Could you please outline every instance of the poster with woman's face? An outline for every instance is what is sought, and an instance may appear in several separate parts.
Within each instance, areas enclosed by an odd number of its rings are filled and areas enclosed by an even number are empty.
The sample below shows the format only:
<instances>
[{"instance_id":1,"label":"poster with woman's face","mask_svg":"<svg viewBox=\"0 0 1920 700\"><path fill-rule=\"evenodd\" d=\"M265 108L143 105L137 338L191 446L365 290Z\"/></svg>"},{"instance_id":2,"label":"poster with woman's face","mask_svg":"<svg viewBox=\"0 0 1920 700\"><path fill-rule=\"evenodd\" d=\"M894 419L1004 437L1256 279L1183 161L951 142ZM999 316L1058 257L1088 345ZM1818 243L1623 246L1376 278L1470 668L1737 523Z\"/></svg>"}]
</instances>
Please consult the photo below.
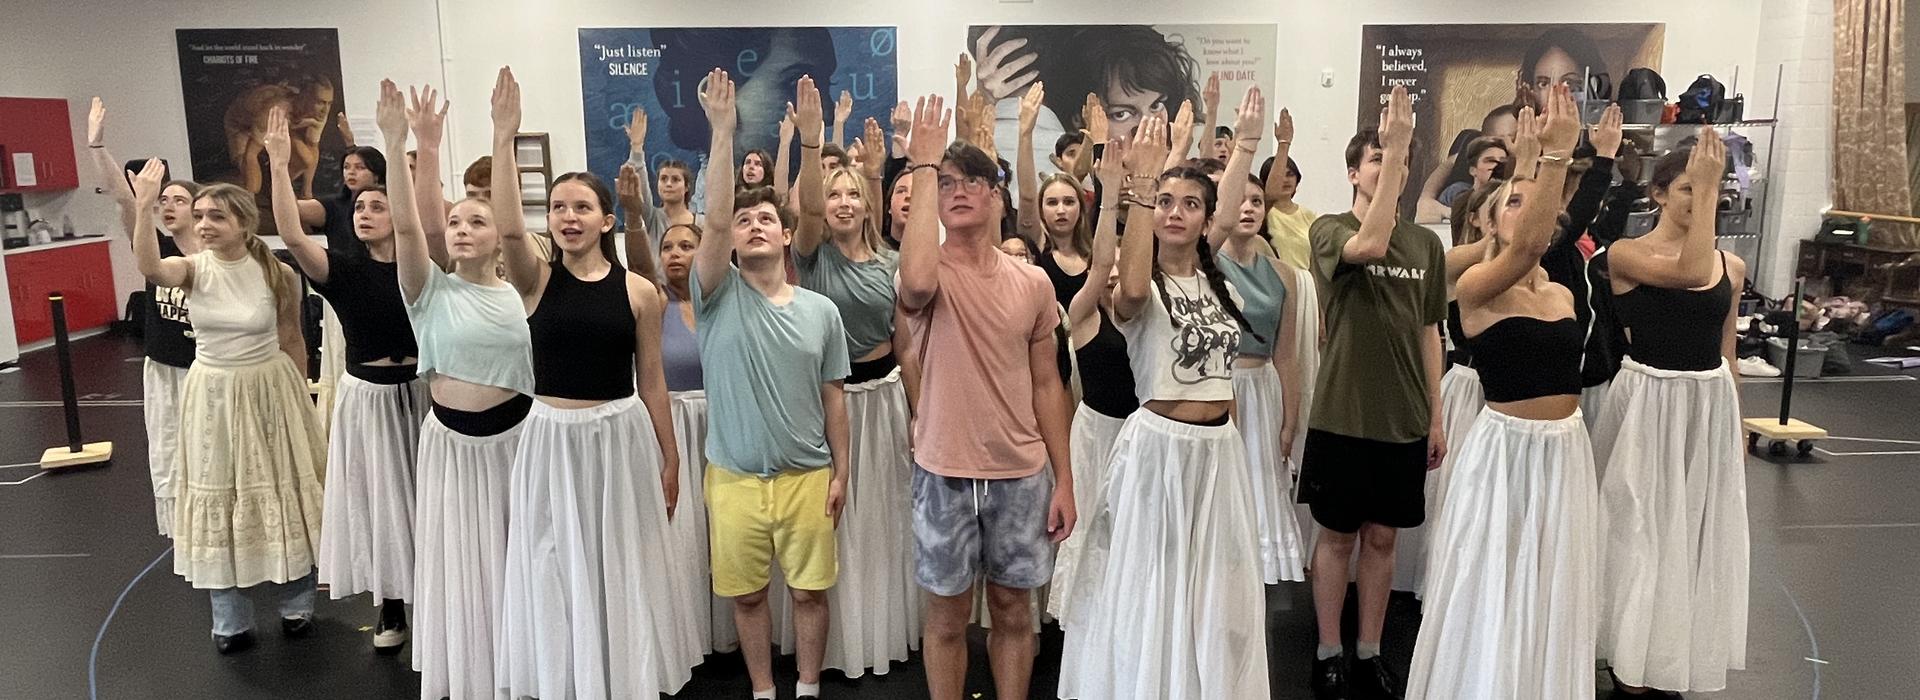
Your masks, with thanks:
<instances>
[{"instance_id":1,"label":"poster with woman's face","mask_svg":"<svg viewBox=\"0 0 1920 700\"><path fill-rule=\"evenodd\" d=\"M1438 196L1450 189L1457 193L1491 172L1479 162L1465 162L1455 156L1483 136L1507 145L1514 132L1519 108L1532 105L1553 85L1564 84L1573 89L1576 99L1610 100L1629 70L1644 67L1659 71L1664 41L1663 23L1623 23L1615 24L1492 24L1368 25L1363 28L1357 127L1377 126L1385 96L1394 86L1405 86L1413 99L1417 125L1403 210L1419 221L1438 221ZM1482 143L1474 153L1504 155L1507 149Z\"/></svg>"},{"instance_id":2,"label":"poster with woman's face","mask_svg":"<svg viewBox=\"0 0 1920 700\"><path fill-rule=\"evenodd\" d=\"M777 152L779 126L801 76L812 76L820 90L828 129L833 127L835 102L842 91L850 93L854 106L845 129L845 140L852 142L869 116L888 126L897 93L894 27L743 27L737 28L579 29L584 117L589 169L611 182L629 155L629 144L625 129L636 106L649 114L646 148L651 172L670 159L689 164L696 185L690 195L695 206L704 201L705 160L710 138L709 124L699 101L700 84L714 67L725 69L737 86L738 127L735 142L736 158L753 149Z\"/></svg>"},{"instance_id":3,"label":"poster with woman's face","mask_svg":"<svg viewBox=\"0 0 1920 700\"><path fill-rule=\"evenodd\" d=\"M1258 85L1269 92L1275 83L1275 25L989 25L969 28L967 49L974 68L971 89L985 91L996 107L995 143L1007 161L1018 140L1019 102L1034 81L1044 83L1045 99L1034 133L1035 162L1042 173L1058 170L1050 163L1059 136L1086 128L1081 112L1089 93L1100 97L1113 135L1129 134L1150 113L1172 118L1185 100L1195 103L1197 126L1206 123L1202 90L1210 75L1220 76L1222 113L1213 119L1216 125L1231 125L1232 113L1248 87ZM1212 134L1195 134L1195 153L1204 155L1209 149Z\"/></svg>"}]
</instances>

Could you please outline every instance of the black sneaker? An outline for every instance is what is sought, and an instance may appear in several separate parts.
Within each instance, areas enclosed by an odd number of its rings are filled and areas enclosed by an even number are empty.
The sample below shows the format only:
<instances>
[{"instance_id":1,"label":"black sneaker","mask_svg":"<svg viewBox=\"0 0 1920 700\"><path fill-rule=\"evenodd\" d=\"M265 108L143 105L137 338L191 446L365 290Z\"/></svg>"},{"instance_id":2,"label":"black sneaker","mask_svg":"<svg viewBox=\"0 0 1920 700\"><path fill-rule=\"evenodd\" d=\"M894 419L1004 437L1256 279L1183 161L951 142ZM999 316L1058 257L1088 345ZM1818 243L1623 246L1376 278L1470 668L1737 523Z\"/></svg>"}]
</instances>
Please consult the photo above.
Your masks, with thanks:
<instances>
[{"instance_id":1,"label":"black sneaker","mask_svg":"<svg viewBox=\"0 0 1920 700\"><path fill-rule=\"evenodd\" d=\"M218 653L222 655L227 655L240 652L250 648L254 645L254 637L250 631L245 631L229 636L213 635L214 644Z\"/></svg>"},{"instance_id":2,"label":"black sneaker","mask_svg":"<svg viewBox=\"0 0 1920 700\"><path fill-rule=\"evenodd\" d=\"M1347 676L1348 669L1344 655L1338 655L1327 659L1318 659L1314 662L1311 680L1311 684L1315 700L1350 700L1349 687Z\"/></svg>"},{"instance_id":3,"label":"black sneaker","mask_svg":"<svg viewBox=\"0 0 1920 700\"><path fill-rule=\"evenodd\" d=\"M289 618L281 618L283 635L289 638L300 638L308 636L313 631L313 622L311 617L304 616Z\"/></svg>"},{"instance_id":4,"label":"black sneaker","mask_svg":"<svg viewBox=\"0 0 1920 700\"><path fill-rule=\"evenodd\" d=\"M1403 700L1404 695L1401 683L1386 666L1382 656L1375 656L1369 659L1355 659L1353 671L1353 700Z\"/></svg>"}]
</instances>

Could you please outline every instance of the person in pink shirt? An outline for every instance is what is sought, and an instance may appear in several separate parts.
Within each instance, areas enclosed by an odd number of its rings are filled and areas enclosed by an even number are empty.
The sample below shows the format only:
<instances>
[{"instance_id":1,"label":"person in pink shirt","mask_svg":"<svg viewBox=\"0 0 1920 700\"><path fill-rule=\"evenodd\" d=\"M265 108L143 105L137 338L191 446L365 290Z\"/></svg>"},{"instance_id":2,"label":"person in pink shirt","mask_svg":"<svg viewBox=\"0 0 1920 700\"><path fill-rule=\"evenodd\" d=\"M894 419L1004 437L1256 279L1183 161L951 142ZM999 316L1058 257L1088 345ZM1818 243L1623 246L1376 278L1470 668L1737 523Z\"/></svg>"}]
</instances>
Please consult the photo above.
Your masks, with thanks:
<instances>
[{"instance_id":1,"label":"person in pink shirt","mask_svg":"<svg viewBox=\"0 0 1920 700\"><path fill-rule=\"evenodd\" d=\"M983 150L963 142L946 145L951 119L938 95L919 100L908 148L913 191L938 193L937 206L912 208L901 244L897 297L921 368L914 429L915 463L912 480L916 581L932 595L923 639L930 698L960 700L967 668L966 628L972 615L973 586L984 575L992 624L988 650L999 697L1027 697L1036 642L1029 605L1031 591L1051 580L1053 547L1071 533L1075 520L1068 442L1071 403L1057 371L1054 329L1059 320L1050 284L1042 271L1000 253L995 215L1004 207L1003 196L993 185L1000 168Z\"/></svg>"}]
</instances>

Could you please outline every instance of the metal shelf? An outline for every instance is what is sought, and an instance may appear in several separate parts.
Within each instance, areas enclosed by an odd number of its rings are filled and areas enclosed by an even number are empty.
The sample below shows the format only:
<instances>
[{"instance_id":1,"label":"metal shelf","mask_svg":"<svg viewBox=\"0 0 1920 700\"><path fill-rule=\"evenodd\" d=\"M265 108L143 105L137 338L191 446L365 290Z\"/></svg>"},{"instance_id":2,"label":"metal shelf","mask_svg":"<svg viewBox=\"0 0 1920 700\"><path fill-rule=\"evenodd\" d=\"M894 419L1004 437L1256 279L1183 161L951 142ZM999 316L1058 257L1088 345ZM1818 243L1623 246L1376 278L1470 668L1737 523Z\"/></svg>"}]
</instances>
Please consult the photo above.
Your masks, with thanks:
<instances>
[{"instance_id":1,"label":"metal shelf","mask_svg":"<svg viewBox=\"0 0 1920 700\"><path fill-rule=\"evenodd\" d=\"M1650 131L1664 129L1696 128L1703 126L1712 126L1720 128L1771 128L1777 125L1778 121L1773 119L1704 124L1695 123L1629 124L1622 125L1622 130L1639 131Z\"/></svg>"}]
</instances>

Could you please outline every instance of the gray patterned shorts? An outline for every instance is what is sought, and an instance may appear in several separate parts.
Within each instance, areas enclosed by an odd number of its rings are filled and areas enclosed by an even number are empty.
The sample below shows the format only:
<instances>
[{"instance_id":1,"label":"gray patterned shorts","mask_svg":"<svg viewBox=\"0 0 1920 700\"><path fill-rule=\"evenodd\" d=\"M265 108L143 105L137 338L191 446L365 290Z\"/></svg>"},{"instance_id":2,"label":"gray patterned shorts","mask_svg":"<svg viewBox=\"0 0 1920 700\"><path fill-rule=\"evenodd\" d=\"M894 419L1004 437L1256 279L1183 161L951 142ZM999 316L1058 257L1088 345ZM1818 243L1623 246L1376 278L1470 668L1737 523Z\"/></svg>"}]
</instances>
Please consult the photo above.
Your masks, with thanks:
<instances>
[{"instance_id":1,"label":"gray patterned shorts","mask_svg":"<svg viewBox=\"0 0 1920 700\"><path fill-rule=\"evenodd\" d=\"M990 583L1009 588L1030 589L1045 585L1052 577L1053 547L1045 527L1054 484L1051 469L1018 479L972 479L944 477L927 471L915 464L911 483L917 583L937 596L955 596L966 592L983 573Z\"/></svg>"}]
</instances>

